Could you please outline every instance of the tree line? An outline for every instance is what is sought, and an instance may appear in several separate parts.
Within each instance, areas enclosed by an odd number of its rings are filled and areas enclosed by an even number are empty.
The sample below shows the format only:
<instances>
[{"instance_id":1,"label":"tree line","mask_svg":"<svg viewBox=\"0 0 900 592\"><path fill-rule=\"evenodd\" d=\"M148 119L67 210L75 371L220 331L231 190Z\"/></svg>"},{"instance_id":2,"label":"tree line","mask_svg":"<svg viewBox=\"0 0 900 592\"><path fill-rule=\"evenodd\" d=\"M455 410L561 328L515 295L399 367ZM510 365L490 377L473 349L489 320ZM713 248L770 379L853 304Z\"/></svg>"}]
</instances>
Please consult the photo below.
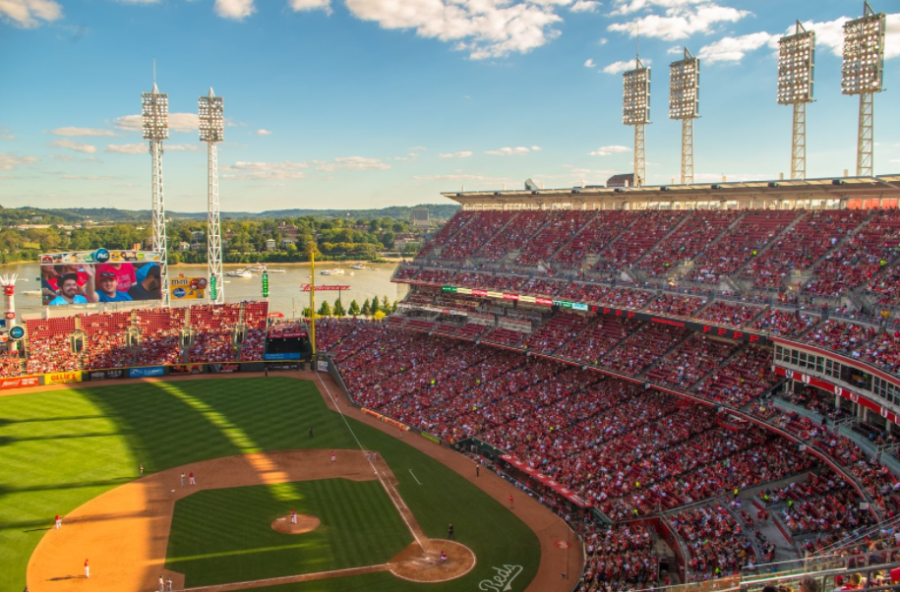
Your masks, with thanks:
<instances>
[{"instance_id":1,"label":"tree line","mask_svg":"<svg viewBox=\"0 0 900 592\"><path fill-rule=\"evenodd\" d=\"M322 301L316 313L316 318L333 316L339 318L350 316L355 317L360 316L371 317L378 321L388 314L397 311L398 305L397 299L391 302L386 295L381 297L380 302L378 297L374 296L369 300L364 299L361 307L356 300L352 300L348 308L345 308L339 296L332 305L326 300ZM311 319L311 307L304 307L301 313L304 318Z\"/></svg>"}]
</instances>

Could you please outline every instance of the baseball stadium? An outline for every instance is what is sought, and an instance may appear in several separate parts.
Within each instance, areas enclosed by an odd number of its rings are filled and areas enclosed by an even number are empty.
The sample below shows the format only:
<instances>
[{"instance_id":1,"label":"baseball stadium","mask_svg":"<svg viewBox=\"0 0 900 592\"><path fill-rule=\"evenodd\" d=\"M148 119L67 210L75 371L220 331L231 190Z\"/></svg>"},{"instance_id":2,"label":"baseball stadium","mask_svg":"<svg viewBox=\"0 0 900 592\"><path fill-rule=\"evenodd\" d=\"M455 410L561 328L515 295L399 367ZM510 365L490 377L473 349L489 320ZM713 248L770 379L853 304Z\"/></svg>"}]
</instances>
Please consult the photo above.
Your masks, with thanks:
<instances>
[{"instance_id":1,"label":"baseball stadium","mask_svg":"<svg viewBox=\"0 0 900 592\"><path fill-rule=\"evenodd\" d=\"M406 293L389 314L332 317L315 314L315 260L311 261L308 311L298 317L271 306L266 267L262 267L262 298L230 302L225 296L216 145L224 140L223 102L212 90L198 101L200 140L208 143L207 267L204 278L170 278L162 173L163 145L168 139L168 98L157 86L142 95L142 129L152 165L152 238L150 247L41 253L43 311L37 315L16 312L16 275L0 275L6 305L0 362L0 592L229 592L470 591L517 592L772 592L897 591L900 567L900 175L873 174L872 95L881 90L885 16L866 5L864 17L844 24L846 65L847 93L861 96L856 175L806 179L805 107L812 99L813 36L800 25L779 43L779 102L795 108L790 179L694 181L692 125L698 114L699 61L688 52L671 66L670 117L683 122L681 183L647 185L643 126L649 123L649 69L639 60L624 75L623 122L634 127L634 172L612 176L605 184L548 189L529 180L523 188L442 193L459 210L390 276ZM872 38L881 55L866 56Z\"/></svg>"}]
</instances>

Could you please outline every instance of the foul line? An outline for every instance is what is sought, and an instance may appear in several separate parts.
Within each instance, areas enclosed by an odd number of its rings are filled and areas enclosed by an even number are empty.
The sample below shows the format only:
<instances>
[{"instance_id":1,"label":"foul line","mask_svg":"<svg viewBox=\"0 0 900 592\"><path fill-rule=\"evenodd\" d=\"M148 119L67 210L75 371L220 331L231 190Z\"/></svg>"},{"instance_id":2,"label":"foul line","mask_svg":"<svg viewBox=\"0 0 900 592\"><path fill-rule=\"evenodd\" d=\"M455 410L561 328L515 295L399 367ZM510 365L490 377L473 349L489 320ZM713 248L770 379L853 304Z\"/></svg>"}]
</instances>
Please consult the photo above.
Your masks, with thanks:
<instances>
[{"instance_id":1,"label":"foul line","mask_svg":"<svg viewBox=\"0 0 900 592\"><path fill-rule=\"evenodd\" d=\"M418 544L424 553L427 552L424 543L417 534L416 530L409 521L399 503L406 505L396 490L388 485L382 477L376 467L372 465L373 470L376 477L383 486L392 502ZM356 442L361 452L365 453L365 447L363 446L341 410L338 402L332 394L326 384L322 379L318 371L316 370L316 376L344 422L347 428ZM411 516L413 515L410 509L406 506L406 510Z\"/></svg>"},{"instance_id":2,"label":"foul line","mask_svg":"<svg viewBox=\"0 0 900 592\"><path fill-rule=\"evenodd\" d=\"M417 478L414 474L412 469L409 469L409 471L417 483L421 486L422 484Z\"/></svg>"},{"instance_id":3,"label":"foul line","mask_svg":"<svg viewBox=\"0 0 900 592\"><path fill-rule=\"evenodd\" d=\"M387 571L391 568L386 564L368 566L335 570L331 571L255 580L189 588L184 588L180 592L223 592L256 588L267 587L280 584L293 583L312 581Z\"/></svg>"}]
</instances>

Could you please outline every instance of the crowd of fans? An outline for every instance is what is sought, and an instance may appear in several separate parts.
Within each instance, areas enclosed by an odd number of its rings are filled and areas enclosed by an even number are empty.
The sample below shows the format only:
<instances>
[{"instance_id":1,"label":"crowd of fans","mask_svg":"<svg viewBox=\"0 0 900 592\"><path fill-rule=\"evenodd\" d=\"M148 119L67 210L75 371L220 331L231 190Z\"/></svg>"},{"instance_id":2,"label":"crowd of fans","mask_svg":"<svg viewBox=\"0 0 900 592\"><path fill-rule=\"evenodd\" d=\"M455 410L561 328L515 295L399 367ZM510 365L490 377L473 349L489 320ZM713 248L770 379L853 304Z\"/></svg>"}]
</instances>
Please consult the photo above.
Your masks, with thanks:
<instances>
[{"instance_id":1,"label":"crowd of fans","mask_svg":"<svg viewBox=\"0 0 900 592\"><path fill-rule=\"evenodd\" d=\"M594 530L583 535L586 555L584 573L577 589L578 592L624 592L628 590L653 588L660 584L659 559L655 549L655 537L649 526L639 523L610 528L605 531Z\"/></svg>"},{"instance_id":2,"label":"crowd of fans","mask_svg":"<svg viewBox=\"0 0 900 592\"><path fill-rule=\"evenodd\" d=\"M742 527L726 506L721 503L691 509L671 516L669 520L687 547L690 557L688 564L691 570L691 579L700 580L738 574L742 568L757 561L756 552L751 538L744 532Z\"/></svg>"}]
</instances>

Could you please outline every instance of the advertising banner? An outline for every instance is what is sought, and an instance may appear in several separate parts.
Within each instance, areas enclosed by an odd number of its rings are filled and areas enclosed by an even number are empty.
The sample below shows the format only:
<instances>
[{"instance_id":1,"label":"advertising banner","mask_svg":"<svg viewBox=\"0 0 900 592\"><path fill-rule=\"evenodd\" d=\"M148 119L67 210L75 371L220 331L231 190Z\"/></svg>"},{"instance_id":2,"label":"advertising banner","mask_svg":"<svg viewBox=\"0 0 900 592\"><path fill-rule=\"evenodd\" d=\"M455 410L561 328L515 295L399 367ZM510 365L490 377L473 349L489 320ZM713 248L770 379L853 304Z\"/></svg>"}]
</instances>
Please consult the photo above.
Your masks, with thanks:
<instances>
[{"instance_id":1,"label":"advertising banner","mask_svg":"<svg viewBox=\"0 0 900 592\"><path fill-rule=\"evenodd\" d=\"M265 361L272 361L295 360L300 360L301 354L298 352L289 352L287 353L267 353L263 356Z\"/></svg>"},{"instance_id":2,"label":"advertising banner","mask_svg":"<svg viewBox=\"0 0 900 592\"><path fill-rule=\"evenodd\" d=\"M110 370L91 371L84 373L83 377L85 380L96 381L100 380L117 379L125 378L127 375L127 370L123 369L114 369Z\"/></svg>"},{"instance_id":3,"label":"advertising banner","mask_svg":"<svg viewBox=\"0 0 900 592\"><path fill-rule=\"evenodd\" d=\"M402 431L409 431L410 429L408 426L398 421L374 411L367 408L362 408L361 412L365 414L375 418L396 428Z\"/></svg>"},{"instance_id":4,"label":"advertising banner","mask_svg":"<svg viewBox=\"0 0 900 592\"><path fill-rule=\"evenodd\" d=\"M328 363L327 361L326 361L321 360L317 361L317 370L323 372L328 372L329 368Z\"/></svg>"},{"instance_id":5,"label":"advertising banner","mask_svg":"<svg viewBox=\"0 0 900 592\"><path fill-rule=\"evenodd\" d=\"M82 375L81 371L73 371L71 372L64 372L45 374L44 377L44 384L47 385L67 383L77 383L82 381Z\"/></svg>"},{"instance_id":6,"label":"advertising banner","mask_svg":"<svg viewBox=\"0 0 900 592\"><path fill-rule=\"evenodd\" d=\"M161 300L160 262L161 254L157 252L114 250L101 248L94 251L40 254L42 304L46 306L59 306L114 302L148 301Z\"/></svg>"},{"instance_id":7,"label":"advertising banner","mask_svg":"<svg viewBox=\"0 0 900 592\"><path fill-rule=\"evenodd\" d=\"M161 366L155 367L133 368L129 369L129 378L136 378L162 376L165 374L165 368Z\"/></svg>"},{"instance_id":8,"label":"advertising banner","mask_svg":"<svg viewBox=\"0 0 900 592\"><path fill-rule=\"evenodd\" d=\"M0 379L0 389L7 389L38 386L40 385L40 376L23 376L21 377L13 377Z\"/></svg>"},{"instance_id":9,"label":"advertising banner","mask_svg":"<svg viewBox=\"0 0 900 592\"><path fill-rule=\"evenodd\" d=\"M170 278L170 298L173 300L190 300L205 299L205 295L207 287L207 279L200 277L186 277L180 276L176 278Z\"/></svg>"}]
</instances>

